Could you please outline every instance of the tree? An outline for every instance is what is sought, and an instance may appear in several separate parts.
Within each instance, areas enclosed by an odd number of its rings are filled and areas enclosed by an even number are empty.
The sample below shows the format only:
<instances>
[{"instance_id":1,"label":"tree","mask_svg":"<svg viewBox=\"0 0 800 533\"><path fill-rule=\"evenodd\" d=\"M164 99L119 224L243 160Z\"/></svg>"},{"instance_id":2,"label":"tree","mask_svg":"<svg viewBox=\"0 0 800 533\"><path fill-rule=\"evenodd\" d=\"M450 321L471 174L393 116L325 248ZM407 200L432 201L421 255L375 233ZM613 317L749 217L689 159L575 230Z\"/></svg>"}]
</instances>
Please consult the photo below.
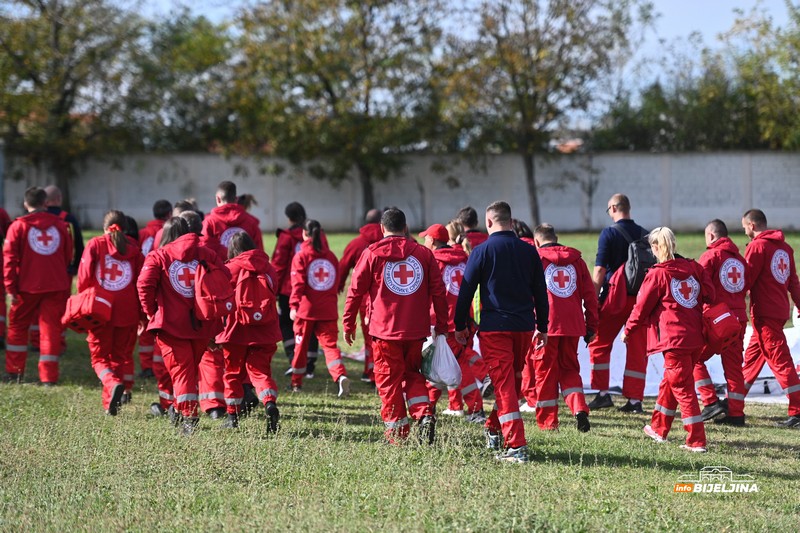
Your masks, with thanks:
<instances>
[{"instance_id":1,"label":"tree","mask_svg":"<svg viewBox=\"0 0 800 533\"><path fill-rule=\"evenodd\" d=\"M482 0L477 10L478 32L476 38L455 36L450 39L448 59L455 67L447 93L451 105L446 117L461 131L461 142L465 150L483 153L495 151L514 151L523 159L532 222L537 225L540 220L535 164L536 154L544 150L554 125L570 111L586 110L595 97L592 91L596 83L615 68L619 50L630 46L628 33L637 21L650 21L652 7L649 2L636 0Z\"/></svg>"},{"instance_id":2,"label":"tree","mask_svg":"<svg viewBox=\"0 0 800 533\"><path fill-rule=\"evenodd\" d=\"M375 207L374 183L401 170L405 154L419 148L435 115L430 79L433 53L442 34L435 24L440 6L436 0L309 0L301 2L290 0L272 0L243 11L239 17L242 59L239 64L233 94L239 141L233 149L287 158L293 164L306 166L313 176L337 183L349 178L354 170L362 187L364 209Z\"/></svg>"}]
</instances>

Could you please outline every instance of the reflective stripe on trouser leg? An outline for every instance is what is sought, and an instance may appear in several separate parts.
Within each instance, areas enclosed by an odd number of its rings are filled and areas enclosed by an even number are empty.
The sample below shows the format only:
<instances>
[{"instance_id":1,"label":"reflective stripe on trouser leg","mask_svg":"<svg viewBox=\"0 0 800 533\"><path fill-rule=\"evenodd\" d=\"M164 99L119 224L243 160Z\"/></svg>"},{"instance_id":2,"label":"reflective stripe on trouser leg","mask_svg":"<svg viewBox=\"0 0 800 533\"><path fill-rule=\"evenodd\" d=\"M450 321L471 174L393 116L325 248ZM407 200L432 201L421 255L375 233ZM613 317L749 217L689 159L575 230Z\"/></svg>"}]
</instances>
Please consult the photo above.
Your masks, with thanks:
<instances>
[{"instance_id":1,"label":"reflective stripe on trouser leg","mask_svg":"<svg viewBox=\"0 0 800 533\"><path fill-rule=\"evenodd\" d=\"M180 339L162 331L157 334L156 339L167 369L172 380L173 392L176 398L175 406L177 411L184 417L197 418L199 405L198 390L198 368L207 344L207 339Z\"/></svg>"},{"instance_id":2,"label":"reflective stripe on trouser leg","mask_svg":"<svg viewBox=\"0 0 800 533\"><path fill-rule=\"evenodd\" d=\"M375 381L377 390L381 400L381 417L385 425L385 434L390 440L396 436L403 437L408 435L407 411L404 398L403 381L405 377L406 365L404 358L404 341L388 341L375 338L372 343L375 366Z\"/></svg>"},{"instance_id":3,"label":"reflective stripe on trouser leg","mask_svg":"<svg viewBox=\"0 0 800 533\"><path fill-rule=\"evenodd\" d=\"M693 376L695 388L700 395L703 405L711 405L718 401L718 397L716 391L705 364L705 360L701 356L701 359L695 362L693 369Z\"/></svg>"},{"instance_id":4,"label":"reflective stripe on trouser leg","mask_svg":"<svg viewBox=\"0 0 800 533\"><path fill-rule=\"evenodd\" d=\"M694 365L693 361L697 359L697 350L664 350L664 379L668 384L670 395L662 401L661 389L657 403L669 409L677 403L680 409L684 423L684 428L687 432L686 444L694 447L706 445L706 437L696 393L694 387L693 371Z\"/></svg>"},{"instance_id":5,"label":"reflective stripe on trouser leg","mask_svg":"<svg viewBox=\"0 0 800 533\"><path fill-rule=\"evenodd\" d=\"M789 401L788 412L789 416L800 416L800 378L797 373L791 353L787 344L783 326L783 321L770 319L755 319L754 324L754 329L760 336L762 349L767 363L775 376L778 383L788 397Z\"/></svg>"},{"instance_id":6,"label":"reflective stripe on trouser leg","mask_svg":"<svg viewBox=\"0 0 800 533\"><path fill-rule=\"evenodd\" d=\"M743 365L743 352L744 348L743 339L746 331L747 323L742 322L738 338L731 345L724 349L720 355L723 369L727 385L728 401L728 416L733 417L744 416L744 402L747 391L744 384Z\"/></svg>"},{"instance_id":7,"label":"reflective stripe on trouser leg","mask_svg":"<svg viewBox=\"0 0 800 533\"><path fill-rule=\"evenodd\" d=\"M495 388L495 404L498 410L498 420L501 426L505 444L509 447L518 447L526 444L524 428L520 414L518 400L522 381L515 377L523 368L525 357L531 344L532 332L481 332L479 339L483 357Z\"/></svg>"}]
</instances>

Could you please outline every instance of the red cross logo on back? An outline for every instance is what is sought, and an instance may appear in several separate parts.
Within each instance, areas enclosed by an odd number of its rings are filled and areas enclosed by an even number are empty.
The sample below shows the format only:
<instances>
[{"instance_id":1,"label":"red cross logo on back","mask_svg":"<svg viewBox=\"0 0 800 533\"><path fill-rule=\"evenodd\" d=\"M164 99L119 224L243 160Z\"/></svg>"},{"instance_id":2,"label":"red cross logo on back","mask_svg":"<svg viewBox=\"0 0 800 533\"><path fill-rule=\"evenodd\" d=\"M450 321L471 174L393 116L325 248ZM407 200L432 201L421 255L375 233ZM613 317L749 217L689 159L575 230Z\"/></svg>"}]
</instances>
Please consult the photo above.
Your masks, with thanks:
<instances>
[{"instance_id":1,"label":"red cross logo on back","mask_svg":"<svg viewBox=\"0 0 800 533\"><path fill-rule=\"evenodd\" d=\"M407 285L410 279L414 277L414 273L410 270L406 264L401 264L399 268L393 272L393 277L399 281L401 285Z\"/></svg>"},{"instance_id":2,"label":"red cross logo on back","mask_svg":"<svg viewBox=\"0 0 800 533\"><path fill-rule=\"evenodd\" d=\"M565 288L569 282L571 278L563 270L559 270L557 274L553 278L560 288Z\"/></svg>"},{"instance_id":3,"label":"red cross logo on back","mask_svg":"<svg viewBox=\"0 0 800 533\"><path fill-rule=\"evenodd\" d=\"M682 281L680 284L680 288L679 290L683 297L688 300L691 297L692 293L692 288L686 281Z\"/></svg>"},{"instance_id":4,"label":"red cross logo on back","mask_svg":"<svg viewBox=\"0 0 800 533\"><path fill-rule=\"evenodd\" d=\"M320 267L314 272L314 276L320 283L324 283L327 279L329 277L329 273L322 268Z\"/></svg>"},{"instance_id":5,"label":"red cross logo on back","mask_svg":"<svg viewBox=\"0 0 800 533\"><path fill-rule=\"evenodd\" d=\"M188 267L184 267L178 277L178 280L181 281L184 286L188 288L193 286L194 282L194 274Z\"/></svg>"}]
</instances>

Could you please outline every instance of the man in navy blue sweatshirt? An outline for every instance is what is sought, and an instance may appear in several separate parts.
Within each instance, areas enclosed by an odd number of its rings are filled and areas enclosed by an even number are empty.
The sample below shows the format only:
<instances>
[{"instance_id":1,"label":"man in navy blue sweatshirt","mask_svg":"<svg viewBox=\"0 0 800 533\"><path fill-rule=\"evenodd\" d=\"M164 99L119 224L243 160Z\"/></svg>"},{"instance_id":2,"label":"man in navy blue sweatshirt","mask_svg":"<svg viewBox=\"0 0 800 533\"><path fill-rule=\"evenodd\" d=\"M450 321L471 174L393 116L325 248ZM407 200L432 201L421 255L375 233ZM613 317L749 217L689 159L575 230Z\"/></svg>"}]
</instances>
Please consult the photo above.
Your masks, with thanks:
<instances>
[{"instance_id":1,"label":"man in navy blue sweatshirt","mask_svg":"<svg viewBox=\"0 0 800 533\"><path fill-rule=\"evenodd\" d=\"M525 356L532 342L539 346L546 345L549 309L546 285L541 261L535 248L519 239L512 230L511 210L507 202L493 202L486 210L486 225L489 235L488 241L474 248L468 259L457 302L455 316L456 339L465 344L467 338L466 321L475 291L480 285L481 317L479 338L482 355L489 369L489 374L495 387L495 407L486 423L488 447L499 450L501 430L506 450L497 456L498 460L521 463L528 462L529 456L518 400L521 386L521 374Z\"/></svg>"}]
</instances>

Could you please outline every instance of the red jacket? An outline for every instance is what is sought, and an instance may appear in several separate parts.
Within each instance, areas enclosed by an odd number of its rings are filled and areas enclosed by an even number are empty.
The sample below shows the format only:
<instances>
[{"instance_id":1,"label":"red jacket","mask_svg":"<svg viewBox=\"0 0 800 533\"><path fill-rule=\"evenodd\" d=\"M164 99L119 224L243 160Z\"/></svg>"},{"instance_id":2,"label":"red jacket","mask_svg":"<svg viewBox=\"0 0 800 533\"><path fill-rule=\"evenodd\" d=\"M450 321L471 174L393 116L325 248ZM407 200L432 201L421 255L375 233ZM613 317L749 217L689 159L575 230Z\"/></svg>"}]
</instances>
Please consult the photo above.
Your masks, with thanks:
<instances>
[{"instance_id":1,"label":"red jacket","mask_svg":"<svg viewBox=\"0 0 800 533\"><path fill-rule=\"evenodd\" d=\"M3 247L4 265L4 282L7 293L13 295L21 293L40 293L71 290L71 280L66 268L72 261L73 243L66 224L62 219L55 215L41 211L27 214L16 219L9 227Z\"/></svg>"},{"instance_id":2,"label":"red jacket","mask_svg":"<svg viewBox=\"0 0 800 533\"><path fill-rule=\"evenodd\" d=\"M318 252L314 249L311 240L306 240L301 244L299 252L294 255L291 267L291 294L289 303L290 309L297 309L297 317L308 320L338 320L338 305L337 276L339 264L335 255L323 244L322 251Z\"/></svg>"},{"instance_id":3,"label":"red jacket","mask_svg":"<svg viewBox=\"0 0 800 533\"><path fill-rule=\"evenodd\" d=\"M300 250L300 245L303 241L303 228L299 225L295 225L285 230L281 229L276 230L277 240L272 257L272 264L276 272L278 283L278 294L287 296L291 294L291 287L290 270L293 256Z\"/></svg>"},{"instance_id":4,"label":"red jacket","mask_svg":"<svg viewBox=\"0 0 800 533\"><path fill-rule=\"evenodd\" d=\"M339 264L339 274L338 292L340 293L344 291L347 278L350 272L355 266L362 253L370 245L382 239L383 237L380 224L376 223L371 223L363 226L359 231L360 235L352 240L346 247Z\"/></svg>"},{"instance_id":5,"label":"red jacket","mask_svg":"<svg viewBox=\"0 0 800 533\"><path fill-rule=\"evenodd\" d=\"M598 302L593 283L587 266L577 249L556 244L539 247L538 252L542 261L548 292L548 298L550 309L550 319L547 334L555 336L584 336L588 331L597 332L598 324Z\"/></svg>"},{"instance_id":6,"label":"red jacket","mask_svg":"<svg viewBox=\"0 0 800 533\"><path fill-rule=\"evenodd\" d=\"M788 320L791 314L787 293L790 293L796 305L800 300L800 285L796 271L793 250L785 241L782 230L766 230L754 238L746 247L745 257L750 268L752 283L750 287L750 299L751 317L756 318L770 318L782 321Z\"/></svg>"},{"instance_id":7,"label":"red jacket","mask_svg":"<svg viewBox=\"0 0 800 533\"><path fill-rule=\"evenodd\" d=\"M218 239L221 244L227 248L232 236L239 232L244 231L252 237L258 249L263 250L263 241L258 219L247 212L243 206L233 203L229 203L215 208L203 219L203 228L202 233L208 237Z\"/></svg>"},{"instance_id":8,"label":"red jacket","mask_svg":"<svg viewBox=\"0 0 800 533\"><path fill-rule=\"evenodd\" d=\"M714 304L724 302L741 322L747 322L745 296L752 278L747 262L741 255L737 246L727 237L723 237L708 246L708 250L701 255L698 261L705 270L714 285L716 298Z\"/></svg>"},{"instance_id":9,"label":"red jacket","mask_svg":"<svg viewBox=\"0 0 800 533\"><path fill-rule=\"evenodd\" d=\"M430 318L425 310L429 309L432 301L435 311L437 333L446 333L448 313L444 284L437 264L431 251L410 239L400 236L389 236L370 246L361 256L352 275L344 310L343 323L345 333L355 333L356 317L364 295L368 295L371 303L369 318L369 335L387 340L422 340L430 334Z\"/></svg>"},{"instance_id":10,"label":"red jacket","mask_svg":"<svg viewBox=\"0 0 800 533\"><path fill-rule=\"evenodd\" d=\"M242 345L265 345L278 343L282 338L277 319L255 325L242 325L234 320L235 314L231 314L226 321L224 330L216 337L215 342L219 344L228 343ZM260 250L248 250L229 260L226 264L231 273L231 279L234 290L241 270L246 270L264 273L272 284L273 289L277 288L275 282L276 276L273 268L270 263L267 254Z\"/></svg>"},{"instance_id":11,"label":"red jacket","mask_svg":"<svg viewBox=\"0 0 800 533\"><path fill-rule=\"evenodd\" d=\"M144 228L140 230L138 239L141 244L141 251L143 255L148 255L150 252L158 247L155 240L157 233L160 238L160 231L163 227L165 222L164 220L155 219L148 222Z\"/></svg>"},{"instance_id":12,"label":"red jacket","mask_svg":"<svg viewBox=\"0 0 800 533\"><path fill-rule=\"evenodd\" d=\"M446 291L445 294L448 306L448 332L455 332L454 320L456 304L468 257L462 248L441 247L433 251L433 254L441 273L444 286ZM436 325L436 312L432 305L430 311L430 325Z\"/></svg>"},{"instance_id":13,"label":"red jacket","mask_svg":"<svg viewBox=\"0 0 800 533\"><path fill-rule=\"evenodd\" d=\"M210 249L199 245L199 239L196 234L190 233L183 236L146 256L137 284L139 298L143 311L151 318L147 327L148 331L161 330L181 339L212 339L216 324L212 321L197 321L194 317L194 279L198 260L203 260L215 264L227 272L221 259Z\"/></svg>"},{"instance_id":14,"label":"red jacket","mask_svg":"<svg viewBox=\"0 0 800 533\"><path fill-rule=\"evenodd\" d=\"M109 235L103 235L91 239L87 244L82 255L78 271L77 288L80 292L90 287L100 285L114 295L110 325L117 327L132 326L140 321L140 306L136 286L136 282L143 265L144 258L135 240L131 236L127 238L128 246L124 255L115 248Z\"/></svg>"},{"instance_id":15,"label":"red jacket","mask_svg":"<svg viewBox=\"0 0 800 533\"><path fill-rule=\"evenodd\" d=\"M639 327L652 326L648 333L647 350L649 354L660 352L669 349L700 349L704 344L702 310L702 303L712 303L715 298L714 286L702 266L691 260L677 258L653 266L647 273L641 287L634 307L625 327L625 334L629 336L632 330Z\"/></svg>"},{"instance_id":16,"label":"red jacket","mask_svg":"<svg viewBox=\"0 0 800 533\"><path fill-rule=\"evenodd\" d=\"M465 235L473 249L487 240L489 236L487 233L482 232L479 230L467 230Z\"/></svg>"}]
</instances>

